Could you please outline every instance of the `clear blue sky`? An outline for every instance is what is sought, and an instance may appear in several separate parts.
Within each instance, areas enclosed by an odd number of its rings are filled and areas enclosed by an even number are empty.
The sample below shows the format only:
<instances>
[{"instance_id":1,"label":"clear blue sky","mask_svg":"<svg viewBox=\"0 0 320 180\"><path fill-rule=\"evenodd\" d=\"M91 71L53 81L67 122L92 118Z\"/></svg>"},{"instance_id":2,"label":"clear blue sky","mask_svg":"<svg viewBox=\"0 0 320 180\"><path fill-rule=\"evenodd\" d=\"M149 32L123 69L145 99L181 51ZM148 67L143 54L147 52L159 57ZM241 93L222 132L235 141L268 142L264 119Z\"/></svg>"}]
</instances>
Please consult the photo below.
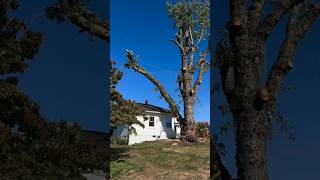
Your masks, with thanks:
<instances>
[{"instance_id":1,"label":"clear blue sky","mask_svg":"<svg viewBox=\"0 0 320 180\"><path fill-rule=\"evenodd\" d=\"M180 69L180 57L178 48L169 40L174 38L176 31L173 27L173 22L168 17L165 0L149 1L151 0L140 0L136 1L126 0L113 0L111 3L110 15L111 25L111 46L110 48L111 58L115 60L119 69L124 72L124 76L117 89L123 94L126 99L131 99L137 102L143 102L146 100L152 104L167 108L169 107L164 100L159 98L159 92L153 92L154 86L150 81L143 76L131 70L126 69L123 65L126 61L125 50L130 48L138 57L138 62L149 71L160 81L175 100L179 102L176 79L178 73ZM204 77L199 93L199 98L200 102L195 105L195 117L197 121L209 121L210 117L209 88L210 84L209 71Z\"/></svg>"},{"instance_id":2,"label":"clear blue sky","mask_svg":"<svg viewBox=\"0 0 320 180\"><path fill-rule=\"evenodd\" d=\"M89 41L89 36L85 34L80 34L78 28L72 25L68 22L61 24L48 20L44 17L39 17L34 20L33 24L30 23L32 18L44 11L46 7L56 1L53 0L40 1L38 0L30 0L28 1L22 1L22 8L14 14L21 17L29 26L33 31L43 32L44 37L44 41L38 55L29 64L29 68L27 72L19 76L20 81L19 87L36 102L40 105L40 110L43 115L51 120L56 121L62 118L65 120L79 122L84 129L94 130L104 132L106 131L107 116L106 111L107 82L106 71L107 62L106 53L106 43L100 40ZM106 19L107 5L106 1L93 0L90 4L90 9L98 13L102 18Z\"/></svg>"},{"instance_id":3,"label":"clear blue sky","mask_svg":"<svg viewBox=\"0 0 320 180\"><path fill-rule=\"evenodd\" d=\"M319 93L320 89L320 48L319 44L320 34L320 18L310 31L309 31L297 50L294 63L295 67L288 75L286 81L287 84L293 86L293 89L287 93L281 93L279 98L278 109L283 115L289 119L290 124L294 127L293 132L296 138L296 142L289 142L285 134L280 134L280 137L274 140L270 143L269 154L269 171L271 180L281 180L285 179L296 180L306 179L311 180L320 180L319 166L320 156L320 135L319 131L320 125L320 111L319 107L320 97ZM215 0L211 11L213 14L214 37L218 40L221 36L219 32L224 26L225 22L229 15L228 8L228 1L221 1ZM285 21L283 21L271 38L267 49L268 67L270 67L279 49L281 40L283 39ZM221 139L226 142L228 154L224 159L229 169L232 170L234 163L234 148L233 133L231 133ZM224 121L230 119L230 117L223 117L217 112L211 121L216 127ZM225 101L222 94L218 94L215 98L215 113L217 110L217 105ZM218 77L215 71L216 77L212 78L215 82Z\"/></svg>"}]
</instances>

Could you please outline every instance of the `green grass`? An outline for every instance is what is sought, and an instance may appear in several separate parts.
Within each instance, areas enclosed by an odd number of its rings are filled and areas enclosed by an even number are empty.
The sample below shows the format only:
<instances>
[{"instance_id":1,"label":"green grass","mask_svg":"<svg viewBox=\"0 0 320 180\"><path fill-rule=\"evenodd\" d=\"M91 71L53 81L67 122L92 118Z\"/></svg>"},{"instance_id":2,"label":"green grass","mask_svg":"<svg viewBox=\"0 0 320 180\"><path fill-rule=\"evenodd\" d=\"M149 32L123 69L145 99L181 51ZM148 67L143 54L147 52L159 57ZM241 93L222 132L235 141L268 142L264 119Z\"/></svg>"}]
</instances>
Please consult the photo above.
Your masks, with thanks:
<instances>
[{"instance_id":1,"label":"green grass","mask_svg":"<svg viewBox=\"0 0 320 180\"><path fill-rule=\"evenodd\" d=\"M183 176L193 177L193 179L208 179L209 175L210 153L210 148L208 143L185 144L174 146L172 141L156 141L158 142L138 144L130 146L124 145L111 145L111 175L112 179L183 179Z\"/></svg>"}]
</instances>

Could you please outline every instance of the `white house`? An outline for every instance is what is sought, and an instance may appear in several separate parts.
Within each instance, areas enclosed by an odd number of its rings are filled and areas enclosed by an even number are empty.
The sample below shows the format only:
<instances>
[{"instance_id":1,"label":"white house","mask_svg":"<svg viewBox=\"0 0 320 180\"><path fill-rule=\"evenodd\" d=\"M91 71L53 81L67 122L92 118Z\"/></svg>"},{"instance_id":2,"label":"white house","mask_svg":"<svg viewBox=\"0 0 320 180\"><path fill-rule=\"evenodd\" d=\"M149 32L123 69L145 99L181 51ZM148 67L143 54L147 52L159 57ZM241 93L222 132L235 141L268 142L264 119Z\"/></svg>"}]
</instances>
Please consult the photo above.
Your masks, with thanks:
<instances>
[{"instance_id":1,"label":"white house","mask_svg":"<svg viewBox=\"0 0 320 180\"><path fill-rule=\"evenodd\" d=\"M132 125L136 130L137 134L132 133L128 135L128 129L124 127L121 127L113 130L112 135L116 137L128 138L128 144L131 145L137 143L141 143L145 141L153 141L163 139L174 139L178 136L180 136L180 126L176 118L172 116L170 110L164 109L160 107L149 104L146 100L146 103L136 103L142 111L145 116L137 116L137 120L144 124L144 128L137 124Z\"/></svg>"}]
</instances>

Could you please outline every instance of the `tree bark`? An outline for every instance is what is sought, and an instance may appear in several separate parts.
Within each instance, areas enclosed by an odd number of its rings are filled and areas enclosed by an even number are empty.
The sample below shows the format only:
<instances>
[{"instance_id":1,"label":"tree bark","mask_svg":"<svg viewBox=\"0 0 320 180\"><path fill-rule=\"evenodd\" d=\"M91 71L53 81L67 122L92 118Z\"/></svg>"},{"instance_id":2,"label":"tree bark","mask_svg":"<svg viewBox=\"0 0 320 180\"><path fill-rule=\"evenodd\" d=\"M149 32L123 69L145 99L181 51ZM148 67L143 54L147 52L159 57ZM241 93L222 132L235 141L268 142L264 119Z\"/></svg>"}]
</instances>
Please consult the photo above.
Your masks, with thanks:
<instances>
[{"instance_id":1,"label":"tree bark","mask_svg":"<svg viewBox=\"0 0 320 180\"><path fill-rule=\"evenodd\" d=\"M231 19L227 26L229 34L228 44L222 42L218 45L219 51L217 57L219 61L222 86L235 121L236 135L236 156L238 172L238 178L242 180L268 180L267 163L267 145L272 126L271 119L276 107L277 95L285 77L289 71L293 68L293 59L295 51L299 42L310 28L320 14L320 6L313 4L305 0L300 0L276 1L275 9L263 19L263 0L256 0L249 3L245 1L230 0L230 15ZM268 38L276 26L285 15L288 15L288 21L286 29L286 35L281 47L277 58L273 64L268 74L262 70L265 65L265 49ZM250 4L249 8L245 7ZM265 73L264 77L261 73Z\"/></svg>"},{"instance_id":2,"label":"tree bark","mask_svg":"<svg viewBox=\"0 0 320 180\"><path fill-rule=\"evenodd\" d=\"M236 122L236 137L237 153L236 157L238 170L238 178L242 180L268 180L267 165L267 140L268 134L267 130L268 124L265 123L268 122L266 113L253 113L239 112L234 115Z\"/></svg>"},{"instance_id":3,"label":"tree bark","mask_svg":"<svg viewBox=\"0 0 320 180\"><path fill-rule=\"evenodd\" d=\"M196 142L198 139L198 135L196 131L196 128L194 118L194 106L193 97L189 97L184 103L184 111L185 123L183 129L184 127L183 134L184 132L183 136L185 136L185 139L189 140L187 141Z\"/></svg>"},{"instance_id":4,"label":"tree bark","mask_svg":"<svg viewBox=\"0 0 320 180\"><path fill-rule=\"evenodd\" d=\"M210 180L231 180L232 177L227 169L223 164L220 157L219 153L218 153L216 148L211 137L210 142Z\"/></svg>"}]
</instances>

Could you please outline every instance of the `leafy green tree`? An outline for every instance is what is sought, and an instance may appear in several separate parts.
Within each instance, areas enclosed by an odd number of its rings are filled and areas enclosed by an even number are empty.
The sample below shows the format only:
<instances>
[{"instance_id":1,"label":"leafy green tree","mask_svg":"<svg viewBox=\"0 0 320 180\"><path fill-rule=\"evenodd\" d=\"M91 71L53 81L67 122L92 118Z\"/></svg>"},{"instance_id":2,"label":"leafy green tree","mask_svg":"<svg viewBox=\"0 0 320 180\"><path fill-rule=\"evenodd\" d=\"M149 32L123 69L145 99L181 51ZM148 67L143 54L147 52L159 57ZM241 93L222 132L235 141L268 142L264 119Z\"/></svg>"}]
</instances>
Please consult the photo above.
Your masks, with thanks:
<instances>
[{"instance_id":1,"label":"leafy green tree","mask_svg":"<svg viewBox=\"0 0 320 180\"><path fill-rule=\"evenodd\" d=\"M110 39L109 35L110 29L108 20L104 20L104 18L100 17L93 12L87 9L87 0L58 0L58 1L46 9L46 16L50 19L54 20L60 23L68 21L80 29L80 32L86 32L90 35L99 38L109 44ZM138 124L142 126L144 125L136 120L136 116L141 114L138 109L138 108L134 102L129 100L124 100L121 94L116 90L116 86L121 79L123 75L115 66L115 62L111 61L109 64L110 78L109 86L110 98L110 122L111 128L124 125L128 127L133 124ZM133 133L136 130L131 129Z\"/></svg>"},{"instance_id":2,"label":"leafy green tree","mask_svg":"<svg viewBox=\"0 0 320 180\"><path fill-rule=\"evenodd\" d=\"M68 21L80 29L80 32L87 32L90 36L99 38L104 41L108 44L110 43L110 24L108 19L102 18L97 15L92 11L87 8L87 0L58 0L46 9L45 12L47 18L53 20L57 21L58 23L62 23ZM110 165L109 160L105 161L105 166L106 178L110 180ZM110 142L110 135L111 134L107 133L107 144L111 143ZM105 154L109 155L110 148L107 148ZM110 103L108 103L106 109L110 109ZM110 84L108 84L108 92L110 89ZM111 1L107 0L107 5ZM108 72L110 69L110 67L107 67Z\"/></svg>"},{"instance_id":3,"label":"leafy green tree","mask_svg":"<svg viewBox=\"0 0 320 180\"><path fill-rule=\"evenodd\" d=\"M83 179L85 178L81 175L91 169L105 169L106 158L107 154L99 154L95 151L94 147L86 142L82 142L80 136L80 127L76 125L69 125L65 122L57 123L49 123L39 112L39 106L21 91L17 86L18 82L17 75L24 72L28 66L27 61L32 60L39 50L42 42L42 34L33 32L21 21L17 18L13 18L8 16L12 11L18 10L20 3L15 0L2 0L0 3L0 165L0 175L1 179L31 179L40 180L49 178L56 179Z\"/></svg>"},{"instance_id":4,"label":"leafy green tree","mask_svg":"<svg viewBox=\"0 0 320 180\"><path fill-rule=\"evenodd\" d=\"M116 86L122 78L123 74L122 72L118 70L115 66L115 62L114 61L110 61L110 126L111 128L115 128L123 126L127 127L129 131L129 133L136 133L136 132L135 128L130 125L135 124L137 124L144 128L144 124L139 121L136 117L143 114L142 113L134 101L128 100L123 99L123 98L119 91L117 91Z\"/></svg>"}]
</instances>

